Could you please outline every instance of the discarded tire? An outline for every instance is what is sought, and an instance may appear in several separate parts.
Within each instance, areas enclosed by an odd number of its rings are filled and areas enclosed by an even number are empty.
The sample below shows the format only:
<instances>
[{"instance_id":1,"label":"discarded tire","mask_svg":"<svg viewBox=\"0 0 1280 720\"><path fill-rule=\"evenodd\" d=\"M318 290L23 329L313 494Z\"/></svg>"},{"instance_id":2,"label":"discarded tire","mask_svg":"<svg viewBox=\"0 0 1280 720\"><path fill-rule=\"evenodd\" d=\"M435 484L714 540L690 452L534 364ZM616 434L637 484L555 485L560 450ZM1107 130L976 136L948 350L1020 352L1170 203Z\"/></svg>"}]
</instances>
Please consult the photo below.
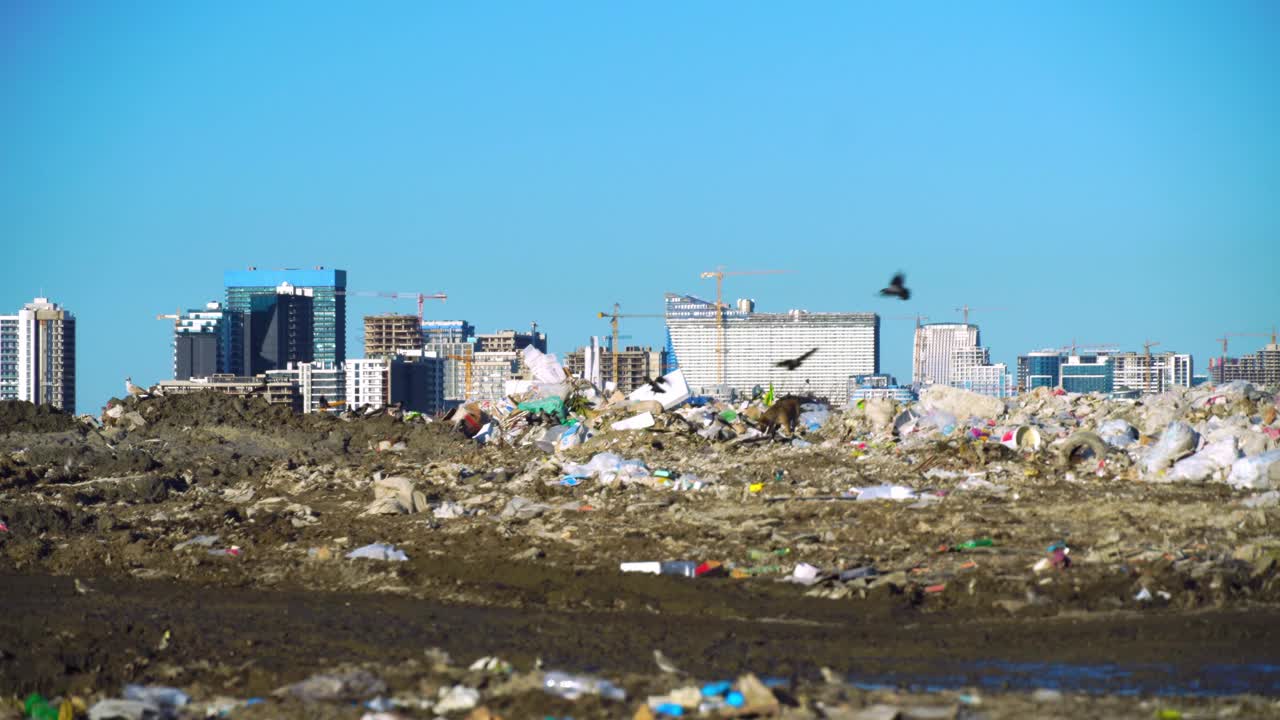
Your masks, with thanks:
<instances>
[{"instance_id":1,"label":"discarded tire","mask_svg":"<svg viewBox=\"0 0 1280 720\"><path fill-rule=\"evenodd\" d=\"M1078 450L1087 449L1091 451L1095 457L1102 459L1106 454L1108 446L1096 433L1089 431L1079 431L1070 436L1059 450L1058 465L1065 466L1069 465Z\"/></svg>"}]
</instances>

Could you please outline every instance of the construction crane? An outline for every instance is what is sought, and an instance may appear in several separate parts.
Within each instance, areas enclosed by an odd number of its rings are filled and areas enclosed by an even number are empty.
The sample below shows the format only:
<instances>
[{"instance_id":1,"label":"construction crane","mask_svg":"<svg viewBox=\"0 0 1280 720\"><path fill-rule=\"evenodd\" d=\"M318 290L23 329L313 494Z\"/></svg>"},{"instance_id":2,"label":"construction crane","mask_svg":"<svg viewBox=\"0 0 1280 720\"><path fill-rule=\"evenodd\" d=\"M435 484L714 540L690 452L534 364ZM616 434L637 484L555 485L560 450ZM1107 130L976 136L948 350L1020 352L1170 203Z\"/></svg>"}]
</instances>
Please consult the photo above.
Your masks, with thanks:
<instances>
[{"instance_id":1,"label":"construction crane","mask_svg":"<svg viewBox=\"0 0 1280 720\"><path fill-rule=\"evenodd\" d=\"M1271 346L1277 344L1277 333L1274 327L1270 333L1224 333L1223 337L1214 339L1222 344L1222 350L1221 367L1225 368L1228 352L1228 340L1232 337L1269 337ZM1219 373L1226 373L1224 369Z\"/></svg>"},{"instance_id":2,"label":"construction crane","mask_svg":"<svg viewBox=\"0 0 1280 720\"><path fill-rule=\"evenodd\" d=\"M464 393L463 404L470 402L472 391L472 374L473 356L469 354L467 355L454 355L450 354L445 356L449 359L463 361L464 365Z\"/></svg>"},{"instance_id":3,"label":"construction crane","mask_svg":"<svg viewBox=\"0 0 1280 720\"><path fill-rule=\"evenodd\" d=\"M1160 345L1160 342L1153 342L1148 340L1143 343L1145 355L1144 378L1144 392L1152 392L1150 384L1151 356L1151 348Z\"/></svg>"},{"instance_id":4,"label":"construction crane","mask_svg":"<svg viewBox=\"0 0 1280 720\"><path fill-rule=\"evenodd\" d=\"M1060 352L1068 352L1072 356L1076 355L1077 349L1085 349L1104 352L1113 352L1118 350L1118 345L1105 343L1101 344L1087 343L1079 343L1073 338L1070 345L1064 346L1057 349Z\"/></svg>"},{"instance_id":5,"label":"construction crane","mask_svg":"<svg viewBox=\"0 0 1280 720\"><path fill-rule=\"evenodd\" d=\"M716 270L700 273L700 279L707 279L714 278L716 282L716 316L717 332L718 384L724 384L724 350L723 293L723 281L726 276L757 275L762 274L781 274L793 272L789 270L761 270L739 271L726 271L723 266L717 266Z\"/></svg>"},{"instance_id":6,"label":"construction crane","mask_svg":"<svg viewBox=\"0 0 1280 720\"><path fill-rule=\"evenodd\" d=\"M964 325L968 325L968 317L970 312L976 311L980 312L1005 311L1009 308L999 307L971 307L966 304L954 309L954 311L962 313Z\"/></svg>"},{"instance_id":7,"label":"construction crane","mask_svg":"<svg viewBox=\"0 0 1280 720\"><path fill-rule=\"evenodd\" d=\"M424 319L424 305L426 300L439 300L443 302L448 298L446 293L422 293L375 291L337 291L337 294L343 294L362 297L382 297L396 299L417 299L417 314L420 327Z\"/></svg>"},{"instance_id":8,"label":"construction crane","mask_svg":"<svg viewBox=\"0 0 1280 720\"><path fill-rule=\"evenodd\" d=\"M918 332L919 329L922 325L922 321L926 321L930 317L919 314L914 315L905 315L893 316L889 319L902 320L914 320L917 331L913 335L912 376L912 382L915 382L917 371L916 363L923 357L923 345L924 339L922 333Z\"/></svg>"},{"instance_id":9,"label":"construction crane","mask_svg":"<svg viewBox=\"0 0 1280 720\"><path fill-rule=\"evenodd\" d=\"M899 320L914 320L917 328L921 327L922 321L927 321L930 317L918 314L916 315L901 315L888 317L888 319Z\"/></svg>"},{"instance_id":10,"label":"construction crane","mask_svg":"<svg viewBox=\"0 0 1280 720\"><path fill-rule=\"evenodd\" d=\"M160 314L156 315L156 320L173 320L175 328L179 326L182 318L180 310L175 310L175 314Z\"/></svg>"},{"instance_id":11,"label":"construction crane","mask_svg":"<svg viewBox=\"0 0 1280 720\"><path fill-rule=\"evenodd\" d=\"M598 312L598 318L609 318L612 332L611 358L612 362L612 377L616 387L621 387L619 375L618 343L619 337L619 318L663 318L663 314L620 314L620 304L615 302L612 313Z\"/></svg>"}]
</instances>

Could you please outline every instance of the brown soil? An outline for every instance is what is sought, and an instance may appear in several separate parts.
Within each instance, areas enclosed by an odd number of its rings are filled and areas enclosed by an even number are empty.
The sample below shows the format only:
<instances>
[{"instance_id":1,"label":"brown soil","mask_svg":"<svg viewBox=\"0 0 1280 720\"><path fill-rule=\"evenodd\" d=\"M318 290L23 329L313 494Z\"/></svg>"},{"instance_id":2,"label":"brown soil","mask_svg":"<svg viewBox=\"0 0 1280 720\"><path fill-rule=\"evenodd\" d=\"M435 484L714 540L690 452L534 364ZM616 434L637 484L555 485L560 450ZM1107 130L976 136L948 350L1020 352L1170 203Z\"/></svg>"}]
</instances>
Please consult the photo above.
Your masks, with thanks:
<instances>
[{"instance_id":1,"label":"brown soil","mask_svg":"<svg viewBox=\"0 0 1280 720\"><path fill-rule=\"evenodd\" d=\"M810 718L819 702L861 706L885 694L822 682L820 671L905 681L959 673L948 685L984 687L991 717L1026 717L1028 698L1019 686L1000 694L983 678L1002 672L978 661L1159 665L1148 677L1117 676L1115 688L1190 688L1211 664L1278 663L1277 507L1248 507L1226 486L1151 484L1057 467L1050 458L944 443L913 452L875 446L856 458L849 445L820 437L806 450L778 442L733 446L676 432L609 434L565 454L581 463L604 450L717 482L699 491L646 486L559 485L560 468L534 447L478 447L439 422L296 416L258 402L202 395L126 402L146 420L141 426L13 425L0 444L0 574L0 692L114 696L124 681L181 685L198 698L254 696L339 665L367 663L397 691L430 695L444 681L490 682L430 666L423 650L444 647L464 666L481 655L497 655L528 672L536 663L624 680L633 696L664 692L679 683L657 674L650 652L657 647L696 679L728 678L746 672L783 677ZM366 515L375 473L407 477L433 507L449 503L464 516ZM608 717L632 712L594 699L572 703L537 692L486 697L492 708L518 718L532 713ZM692 579L621 574L619 561L720 560L761 572L761 577ZM1143 697L1108 695L1105 681L1096 696L1073 696L1047 715L1150 716ZM940 499L922 504L833 500L850 487L884 482L935 490ZM799 561L832 570L873 565L880 579L800 585L776 582ZM373 542L392 542L410 556L404 564L341 559L347 550ZM1273 705L1238 698L1178 702L1266 714ZM1050 543L1069 544L1071 567L1034 572ZM938 552L939 546L990 537L995 546L967 552ZM970 472L981 472L996 488L961 489ZM219 535L210 547L174 548L198 535ZM514 497L543 505L521 516L508 507ZM933 702L934 694L894 694L897 703ZM1280 693L1271 680L1231 692ZM405 445L402 451L378 451L383 440ZM754 559L751 551L776 551L781 557ZM240 555L209 554L235 545Z\"/></svg>"}]
</instances>

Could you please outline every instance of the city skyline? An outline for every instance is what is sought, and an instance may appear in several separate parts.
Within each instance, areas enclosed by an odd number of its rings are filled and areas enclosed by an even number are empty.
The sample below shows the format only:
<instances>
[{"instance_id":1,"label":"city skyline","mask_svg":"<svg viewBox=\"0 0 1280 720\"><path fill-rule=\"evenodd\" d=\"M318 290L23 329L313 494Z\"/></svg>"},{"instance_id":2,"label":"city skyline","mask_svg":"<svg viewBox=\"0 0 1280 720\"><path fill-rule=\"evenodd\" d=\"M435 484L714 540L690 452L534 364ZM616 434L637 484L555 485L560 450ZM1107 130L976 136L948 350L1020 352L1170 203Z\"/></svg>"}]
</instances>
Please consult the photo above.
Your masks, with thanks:
<instances>
[{"instance_id":1,"label":"city skyline","mask_svg":"<svg viewBox=\"0 0 1280 720\"><path fill-rule=\"evenodd\" d=\"M348 355L348 359L361 361L365 360L364 334L369 320L384 319L391 317L417 317L409 313L384 312L365 315L361 314L349 315L347 319L347 332L351 332L351 325L356 325L354 334L345 338L345 343L341 337L338 342L352 348L358 348L360 352ZM1068 346L1053 347L1047 344L1025 348L1014 351L1015 362L1008 368L1010 381L1008 388L1014 394L1025 390L1020 378L1021 370L1018 363L1026 356L1051 352L1065 360L1073 354L1069 347L1073 350L1076 343L1073 339ZM482 340L481 336L492 338L501 337L503 333L520 333L525 331L511 328L499 328L487 333L477 331L473 324L461 318L425 318L421 328L424 334L433 326L438 333L440 327L453 327L470 328L476 335L473 340L478 342ZM1163 357L1175 355L1187 358L1188 369L1185 373L1186 377L1179 380L1179 384L1190 384L1183 381L1209 377L1209 364L1217 359L1222 355L1203 357L1201 363L1194 371L1189 369L1190 363L1194 361L1194 354L1182 352L1175 348L1162 348L1152 353L1153 357ZM1143 353L1130 347L1114 344L1105 344L1108 349L1098 350L1088 350L1089 346L1099 347L1103 344L1079 343L1080 348L1077 354L1086 357L1096 354L1122 358L1128 356L1141 362ZM571 340L563 348L548 340L545 332L541 332L537 335L542 338L548 350L558 356L567 365L568 355L590 345L590 336L580 342ZM1241 333L1237 340L1244 340L1239 344L1252 345L1249 341L1255 338L1261 338L1259 346L1251 351L1233 350L1228 356L1234 361L1258 351L1269 346L1269 339L1274 336L1267 333ZM174 353L174 344L177 325L169 327L169 344L166 348L170 362L169 367L176 368L177 357ZM665 300L669 308L673 299L698 301L702 299L692 293L681 297L667 292ZM761 371L762 382L767 382L777 373L774 369L762 364ZM143 386L177 378L170 377L175 374L171 372L153 379L146 379ZM980 331L980 324L970 321L969 325L972 331L971 341L976 342ZM191 323L191 316L185 315L161 315L157 319L169 320L175 317L182 317L187 324ZM191 308L185 312L192 313L208 312L218 301L212 301L203 311L199 308ZM104 395L103 403L111 397L121 397L125 394L112 391ZM964 327L964 323L947 322L933 324L951 327ZM635 341L633 336L629 334L621 337L628 337L627 346L635 346L643 344ZM754 307L754 299L747 316L767 311ZM84 390L72 385L73 396L83 397ZM913 325L912 349L911 358L915 355L915 346L918 342L915 337L915 329ZM1130 370L1128 374L1135 378L1141 377L1141 367L1137 370ZM878 343L875 347L875 355L879 356L886 348ZM603 346L608 340L607 332L595 335L600 338ZM879 324L884 318L877 313L867 313L877 316L877 337L879 334ZM882 368L880 372L887 376L896 375L894 371ZM985 394L1003 395L1006 391L996 392L988 392L984 389L979 389ZM669 317L661 323L665 333L668 327ZM92 412L93 410L83 407L77 407L77 412ZM987 358L987 347L976 348L982 351L983 358ZM229 277L236 274L229 270L225 275ZM653 343L652 347L661 348L661 344ZM858 373L850 373L849 378L855 377ZM62 308L73 314L71 308ZM345 271L338 270L336 272L345 275ZM1133 387L1136 383L1130 382L1128 386ZM36 298L41 302L45 302L44 298ZM918 316L912 319L918 320L924 316ZM1216 338L1216 342L1221 342L1222 338ZM1019 379L1015 379L1015 370ZM713 301L705 304L714 305ZM330 274L335 271L324 271ZM956 310L960 313L964 308ZM320 363L331 362L321 360ZM673 357L673 362L679 359ZM995 359L989 362L996 363Z\"/></svg>"},{"instance_id":2,"label":"city skyline","mask_svg":"<svg viewBox=\"0 0 1280 720\"><path fill-rule=\"evenodd\" d=\"M10 141L0 171L0 307L12 309L43 295L77 314L78 409L91 412L122 389L125 375L147 384L170 374L169 325L154 316L222 299L219 272L246 267L344 267L355 290L448 293L447 303L428 306L429 318L464 318L484 330L541 326L560 355L609 330L596 313L619 301L623 313L661 313L664 292L715 297L707 270L789 269L790 274L725 279L725 298L755 297L760 311L875 312L881 316L881 371L909 379L914 315L958 322L960 306L1008 308L972 314L994 361L1014 368L1017 354L1050 345L1111 343L1137 351L1146 340L1195 356L1202 374L1225 332L1265 332L1278 322L1280 140L1272 130L1280 119L1276 10L1266 5L1220 6L1137 2L1049 7L887 6L511 7L492 13L466 7L402 5L382 13L342 7L223 7L6 4L0 11L6 61L0 64L0 133ZM366 314L412 310L409 301L351 297L346 327L350 357L360 354L358 324ZM664 344L662 323L635 320L625 330L639 346ZM911 301L879 298L875 292L898 270L906 271ZM1264 338L1235 338L1232 356L1256 351Z\"/></svg>"}]
</instances>

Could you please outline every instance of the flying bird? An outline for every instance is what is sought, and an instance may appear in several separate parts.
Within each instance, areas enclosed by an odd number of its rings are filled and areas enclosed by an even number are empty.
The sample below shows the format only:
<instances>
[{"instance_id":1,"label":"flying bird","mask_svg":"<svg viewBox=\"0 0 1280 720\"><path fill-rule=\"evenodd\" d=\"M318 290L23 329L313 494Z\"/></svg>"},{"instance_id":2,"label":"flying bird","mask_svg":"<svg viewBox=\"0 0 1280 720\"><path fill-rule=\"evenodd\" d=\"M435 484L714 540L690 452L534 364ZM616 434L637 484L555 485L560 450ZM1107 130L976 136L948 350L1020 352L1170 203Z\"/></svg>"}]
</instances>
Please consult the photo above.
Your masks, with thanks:
<instances>
[{"instance_id":1,"label":"flying bird","mask_svg":"<svg viewBox=\"0 0 1280 720\"><path fill-rule=\"evenodd\" d=\"M789 371L793 371L799 368L803 362L815 353L818 348L814 348L795 359L788 359L780 361L775 364L778 367L784 368Z\"/></svg>"},{"instance_id":2,"label":"flying bird","mask_svg":"<svg viewBox=\"0 0 1280 720\"><path fill-rule=\"evenodd\" d=\"M662 385L668 384L670 382L664 377L657 377L659 378L646 380L648 387L656 394L660 394L664 392Z\"/></svg>"},{"instance_id":3,"label":"flying bird","mask_svg":"<svg viewBox=\"0 0 1280 720\"><path fill-rule=\"evenodd\" d=\"M902 273L898 273L893 276L888 287L881 289L880 295L890 297L898 297L904 301L908 300L910 296L910 290L904 286L905 278Z\"/></svg>"},{"instance_id":4,"label":"flying bird","mask_svg":"<svg viewBox=\"0 0 1280 720\"><path fill-rule=\"evenodd\" d=\"M136 397L143 397L147 395L146 390L136 385L132 382L131 377L126 377L126 381L125 385L128 395Z\"/></svg>"}]
</instances>

